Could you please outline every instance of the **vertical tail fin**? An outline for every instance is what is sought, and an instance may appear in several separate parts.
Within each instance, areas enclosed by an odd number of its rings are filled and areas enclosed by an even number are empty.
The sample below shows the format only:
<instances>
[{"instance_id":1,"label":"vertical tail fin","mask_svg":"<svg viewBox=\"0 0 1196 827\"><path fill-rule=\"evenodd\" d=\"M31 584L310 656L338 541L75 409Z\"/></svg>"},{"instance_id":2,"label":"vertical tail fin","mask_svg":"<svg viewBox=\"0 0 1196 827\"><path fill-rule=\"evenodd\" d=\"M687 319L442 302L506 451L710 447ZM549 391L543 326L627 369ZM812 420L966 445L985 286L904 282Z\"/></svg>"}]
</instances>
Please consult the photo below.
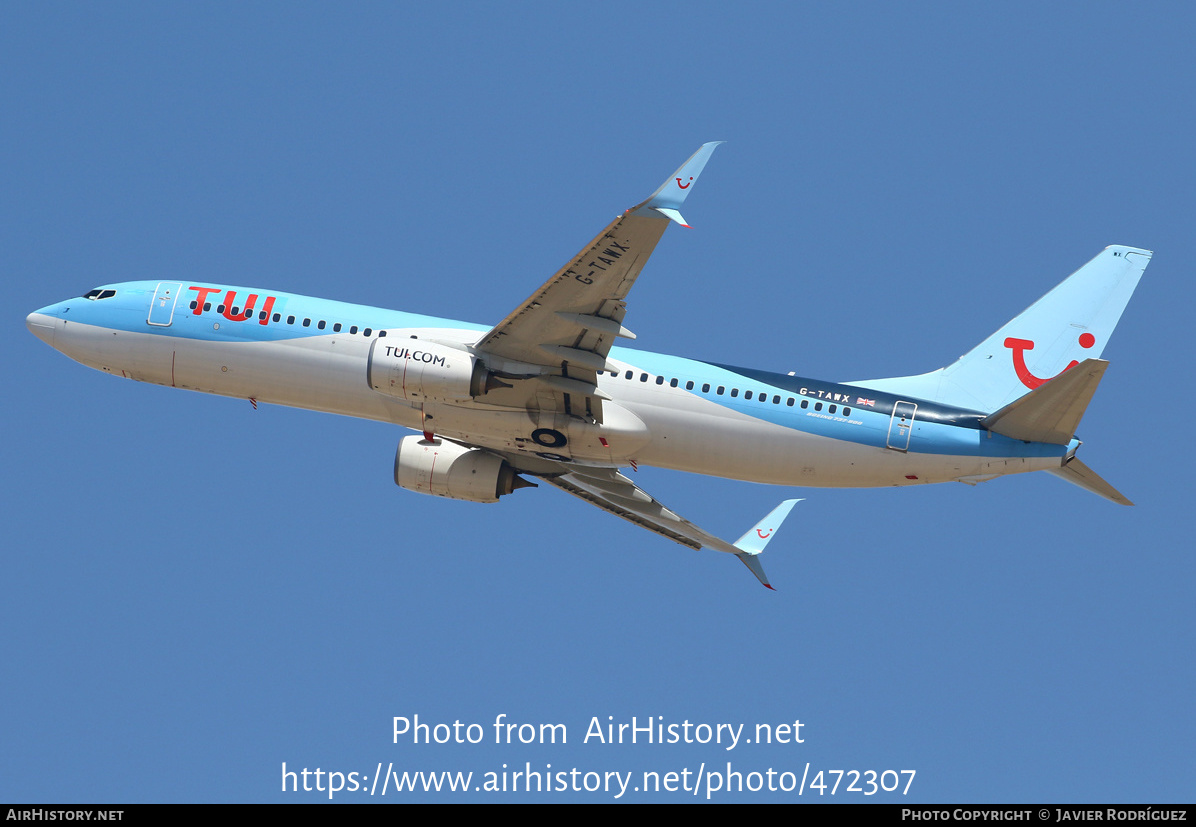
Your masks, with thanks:
<instances>
[{"instance_id":1,"label":"vertical tail fin","mask_svg":"<svg viewBox=\"0 0 1196 827\"><path fill-rule=\"evenodd\" d=\"M950 405L984 411L995 412L1083 360L1099 358L1152 255L1151 251L1123 246L1109 246L1034 304L951 365L924 375L852 382L865 387L927 399Z\"/></svg>"}]
</instances>

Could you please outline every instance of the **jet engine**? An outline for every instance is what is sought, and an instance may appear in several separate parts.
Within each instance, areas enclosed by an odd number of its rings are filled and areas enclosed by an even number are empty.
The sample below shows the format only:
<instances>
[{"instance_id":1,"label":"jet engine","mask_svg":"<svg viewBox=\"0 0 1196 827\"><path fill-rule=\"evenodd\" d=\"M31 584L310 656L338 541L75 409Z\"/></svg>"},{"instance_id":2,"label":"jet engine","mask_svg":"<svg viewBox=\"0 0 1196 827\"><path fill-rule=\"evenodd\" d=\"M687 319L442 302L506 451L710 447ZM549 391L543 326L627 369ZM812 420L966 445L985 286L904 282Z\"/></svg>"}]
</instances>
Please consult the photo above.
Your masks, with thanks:
<instances>
[{"instance_id":1,"label":"jet engine","mask_svg":"<svg viewBox=\"0 0 1196 827\"><path fill-rule=\"evenodd\" d=\"M506 460L485 450L465 447L443 439L427 440L417 434L403 438L399 443L395 456L394 474L396 484L403 488L421 493L476 502L497 502L499 498L519 488L537 486L518 476L515 470Z\"/></svg>"},{"instance_id":2,"label":"jet engine","mask_svg":"<svg viewBox=\"0 0 1196 827\"><path fill-rule=\"evenodd\" d=\"M494 378L482 362L468 352L427 340L408 340L389 338L376 338L371 345L366 380L375 391L412 402L423 402L428 400L461 401L480 396L497 387L510 387Z\"/></svg>"}]
</instances>

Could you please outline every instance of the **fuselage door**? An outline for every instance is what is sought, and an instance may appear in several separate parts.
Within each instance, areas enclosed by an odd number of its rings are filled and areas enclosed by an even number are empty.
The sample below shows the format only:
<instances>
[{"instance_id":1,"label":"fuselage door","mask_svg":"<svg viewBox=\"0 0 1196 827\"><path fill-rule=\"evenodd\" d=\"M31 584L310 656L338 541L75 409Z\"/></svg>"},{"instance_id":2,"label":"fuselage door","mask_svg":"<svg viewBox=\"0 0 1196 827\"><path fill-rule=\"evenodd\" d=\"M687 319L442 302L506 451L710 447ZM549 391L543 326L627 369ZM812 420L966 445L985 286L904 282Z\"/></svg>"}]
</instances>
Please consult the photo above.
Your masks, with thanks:
<instances>
[{"instance_id":1,"label":"fuselage door","mask_svg":"<svg viewBox=\"0 0 1196 827\"><path fill-rule=\"evenodd\" d=\"M158 285L151 303L147 323L154 326L170 326L178 296L182 287L181 283L163 282Z\"/></svg>"},{"instance_id":2,"label":"fuselage door","mask_svg":"<svg viewBox=\"0 0 1196 827\"><path fill-rule=\"evenodd\" d=\"M899 401L895 403L891 418L886 444L888 448L900 451L907 451L917 408L916 403Z\"/></svg>"}]
</instances>

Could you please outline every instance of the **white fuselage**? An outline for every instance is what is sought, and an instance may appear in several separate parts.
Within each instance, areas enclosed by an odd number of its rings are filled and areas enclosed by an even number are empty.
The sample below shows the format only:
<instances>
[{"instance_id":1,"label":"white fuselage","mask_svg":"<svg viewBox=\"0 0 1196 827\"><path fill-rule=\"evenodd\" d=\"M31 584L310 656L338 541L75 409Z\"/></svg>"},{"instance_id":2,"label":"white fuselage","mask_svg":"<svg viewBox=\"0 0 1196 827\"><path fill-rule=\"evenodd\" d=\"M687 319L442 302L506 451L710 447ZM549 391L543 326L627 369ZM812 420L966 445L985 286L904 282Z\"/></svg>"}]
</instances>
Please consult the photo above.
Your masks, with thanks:
<instances>
[{"instance_id":1,"label":"white fuselage","mask_svg":"<svg viewBox=\"0 0 1196 827\"><path fill-rule=\"evenodd\" d=\"M476 341L484 327L278 293L282 311L334 318L364 316L378 319L370 334L306 330L281 323L259 327L253 318L232 321L213 312L191 313L180 303L168 325L148 324L146 312L154 289L142 282L116 286L119 296L106 301L70 300L30 315L29 328L69 357L93 368L144 382L388 422L496 451L533 458L546 455L585 465L624 466L634 463L771 484L806 486L893 486L980 478L1057 467L1068 446L1019 450L1023 444L976 428L915 417L899 424L893 405L868 407L864 389L823 382L797 388L788 377L748 372L681 358L615 348L608 359L619 371L599 373L599 388L609 396L601 426L550 410L504 407L473 400L411 402L378 392L367 381L372 348L428 340L464 348ZM547 426L568 435L567 446L546 448L529 440L529 433Z\"/></svg>"}]
</instances>

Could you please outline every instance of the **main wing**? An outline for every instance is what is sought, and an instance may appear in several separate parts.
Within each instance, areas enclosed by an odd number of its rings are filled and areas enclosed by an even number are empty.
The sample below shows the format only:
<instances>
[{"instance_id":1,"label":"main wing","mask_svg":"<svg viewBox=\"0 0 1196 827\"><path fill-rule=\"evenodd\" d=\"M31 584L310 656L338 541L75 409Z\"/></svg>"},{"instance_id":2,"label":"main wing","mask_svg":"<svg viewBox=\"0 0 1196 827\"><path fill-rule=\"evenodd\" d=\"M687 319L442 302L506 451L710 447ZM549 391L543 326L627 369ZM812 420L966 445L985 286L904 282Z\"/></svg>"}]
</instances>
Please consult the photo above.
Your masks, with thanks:
<instances>
[{"instance_id":1,"label":"main wing","mask_svg":"<svg viewBox=\"0 0 1196 827\"><path fill-rule=\"evenodd\" d=\"M473 346L476 353L484 358L491 373L512 383L510 387L492 387L482 402L542 410L547 405L564 414L602 423L601 399L607 398L597 387L597 372L617 369L606 360L615 338L636 338L622 325L626 312L626 296L671 220L688 227L679 210L719 142L710 142L703 145L645 201L621 214L575 257ZM525 473L534 474L561 489L637 525L693 549L709 548L736 555L767 588L772 588L757 558L797 500L784 501L732 545L675 514L614 468L583 466L505 453L506 460Z\"/></svg>"},{"instance_id":2,"label":"main wing","mask_svg":"<svg viewBox=\"0 0 1196 827\"><path fill-rule=\"evenodd\" d=\"M543 408L549 403L562 413L601 423L601 393L597 388L597 372L615 368L606 361L613 342L618 337L635 338L622 324L626 311L625 298L671 220L687 226L679 210L719 141L703 144L661 187L642 203L620 215L587 246L516 309L475 343L474 349L495 376L511 381L511 387L493 388L482 402L511 407Z\"/></svg>"},{"instance_id":3,"label":"main wing","mask_svg":"<svg viewBox=\"0 0 1196 827\"><path fill-rule=\"evenodd\" d=\"M626 311L626 296L671 220L688 227L679 210L719 142L705 143L644 202L621 214L584 249L501 322L475 342L471 349L486 368L486 393L474 398L475 404L527 410L535 419L549 413L603 424L601 400L608 398L597 386L599 372L617 369L606 360L616 337L635 338L622 324ZM460 448L497 455L516 472L537 476L569 493L648 530L693 549L708 548L736 555L767 588L772 588L757 558L798 499L784 501L734 543L729 543L675 514L613 467L580 464L558 454L509 452L462 440ZM451 463L441 463L441 475L450 475ZM519 480L498 496L529 483ZM433 444L430 430L421 446ZM437 465L431 464L425 473L430 479Z\"/></svg>"},{"instance_id":4,"label":"main wing","mask_svg":"<svg viewBox=\"0 0 1196 827\"><path fill-rule=\"evenodd\" d=\"M646 529L693 549L708 548L735 555L746 565L763 585L772 590L758 557L799 499L785 500L732 544L718 538L667 508L616 469L569 466L568 472L560 475L541 475L546 481L567 492Z\"/></svg>"}]
</instances>

